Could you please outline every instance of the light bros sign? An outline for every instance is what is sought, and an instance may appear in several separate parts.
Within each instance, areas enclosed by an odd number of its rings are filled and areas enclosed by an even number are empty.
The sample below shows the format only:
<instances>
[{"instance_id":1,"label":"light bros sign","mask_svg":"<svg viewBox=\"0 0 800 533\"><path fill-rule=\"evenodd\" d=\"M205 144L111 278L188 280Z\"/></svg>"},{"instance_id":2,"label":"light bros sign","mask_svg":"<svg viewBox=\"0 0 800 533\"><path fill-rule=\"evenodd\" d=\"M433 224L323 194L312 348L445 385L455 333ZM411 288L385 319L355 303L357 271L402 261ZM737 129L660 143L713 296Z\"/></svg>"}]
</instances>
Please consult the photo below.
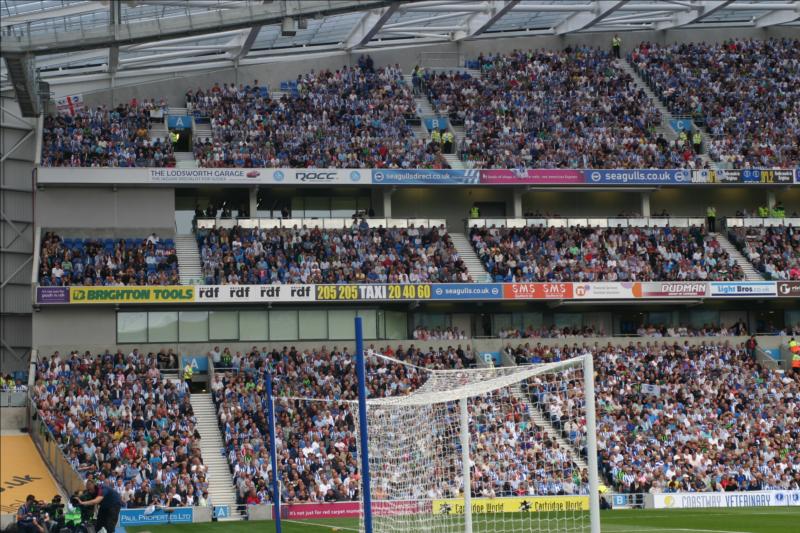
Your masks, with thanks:
<instances>
[{"instance_id":1,"label":"light bros sign","mask_svg":"<svg viewBox=\"0 0 800 533\"><path fill-rule=\"evenodd\" d=\"M729 492L721 493L686 493L654 494L654 507L658 509L716 508L748 507L767 507L800 506L800 491L778 491Z\"/></svg>"},{"instance_id":2,"label":"light bros sign","mask_svg":"<svg viewBox=\"0 0 800 533\"><path fill-rule=\"evenodd\" d=\"M766 282L710 282L710 296L740 297L752 297L777 296L777 286L776 282L764 281Z\"/></svg>"}]
</instances>

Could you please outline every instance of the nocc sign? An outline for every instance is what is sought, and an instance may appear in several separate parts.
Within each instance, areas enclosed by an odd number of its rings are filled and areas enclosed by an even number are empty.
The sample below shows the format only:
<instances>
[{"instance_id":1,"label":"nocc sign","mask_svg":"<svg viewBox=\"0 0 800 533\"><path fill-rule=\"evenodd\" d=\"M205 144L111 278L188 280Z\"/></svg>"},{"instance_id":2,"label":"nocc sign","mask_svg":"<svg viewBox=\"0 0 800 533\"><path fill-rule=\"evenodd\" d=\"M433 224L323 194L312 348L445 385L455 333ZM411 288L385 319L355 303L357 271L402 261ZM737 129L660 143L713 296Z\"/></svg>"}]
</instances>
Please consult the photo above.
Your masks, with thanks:
<instances>
[{"instance_id":1,"label":"nocc sign","mask_svg":"<svg viewBox=\"0 0 800 533\"><path fill-rule=\"evenodd\" d=\"M357 170L339 169L316 169L312 170L294 169L282 169L272 171L271 175L273 183L281 183L290 182L304 184L349 184L362 182L363 176L362 171ZM365 174L369 177L369 171ZM364 180L366 183L370 180Z\"/></svg>"}]
</instances>

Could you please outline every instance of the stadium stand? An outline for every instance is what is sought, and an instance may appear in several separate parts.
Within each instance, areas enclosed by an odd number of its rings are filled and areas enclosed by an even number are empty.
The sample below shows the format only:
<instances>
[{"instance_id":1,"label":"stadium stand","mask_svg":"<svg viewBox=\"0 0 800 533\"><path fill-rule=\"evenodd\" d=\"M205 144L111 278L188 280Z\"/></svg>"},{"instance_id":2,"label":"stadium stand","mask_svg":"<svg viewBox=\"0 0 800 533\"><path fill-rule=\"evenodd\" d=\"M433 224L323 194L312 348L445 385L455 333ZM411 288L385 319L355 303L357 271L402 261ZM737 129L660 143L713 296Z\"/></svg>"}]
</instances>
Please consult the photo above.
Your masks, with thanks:
<instances>
[{"instance_id":1,"label":"stadium stand","mask_svg":"<svg viewBox=\"0 0 800 533\"><path fill-rule=\"evenodd\" d=\"M712 159L734 168L765 167L795 168L800 160L800 41L796 39L773 39L761 40L736 38L718 44L698 43L680 43L664 46L649 42L640 43L629 58L673 113L692 117L707 128L713 138L709 151Z\"/></svg>"},{"instance_id":2,"label":"stadium stand","mask_svg":"<svg viewBox=\"0 0 800 533\"><path fill-rule=\"evenodd\" d=\"M410 88L405 85L402 72L397 65L374 69L365 65L309 73L290 83L281 84L288 91L278 98L271 99L268 91L255 81L253 86L217 84L206 90L199 89L186 95L187 106L194 115L211 122L212 137L195 140L194 152L200 166L208 167L425 168L449 168L439 146L415 137L408 121L416 119L416 105Z\"/></svg>"},{"instance_id":3,"label":"stadium stand","mask_svg":"<svg viewBox=\"0 0 800 533\"><path fill-rule=\"evenodd\" d=\"M794 443L800 433L800 422L793 404L800 393L798 374L789 375L765 368L753 360L743 347L720 344L674 345L666 344L644 347L640 345L608 346L593 350L595 360L598 420L598 444L602 472L617 491L628 493L689 491L694 492L773 489L796 490L800 487L800 456ZM530 382L527 389L537 404L546 410L550 421L558 427L561 419L571 419L570 411L579 408L573 388L555 388L547 383ZM591 350L577 347L551 352L551 359L567 358ZM581 440L578 428L559 428L573 443ZM644 390L642 384L656 386Z\"/></svg>"},{"instance_id":4,"label":"stadium stand","mask_svg":"<svg viewBox=\"0 0 800 533\"><path fill-rule=\"evenodd\" d=\"M574 281L741 280L745 277L740 266L724 252L715 237L708 235L703 227L681 228L622 228L610 229L534 227L529 226L522 229L472 228L470 238L476 251L495 281Z\"/></svg>"},{"instance_id":5,"label":"stadium stand","mask_svg":"<svg viewBox=\"0 0 800 533\"><path fill-rule=\"evenodd\" d=\"M196 504L207 488L206 470L200 454L194 416L185 382L165 379L162 374L164 354L144 353L135 349L126 356L123 352L81 355L76 351L64 357L57 352L37 364L36 382L32 390L32 397L40 416L55 437L71 464L83 478L93 478L112 483L128 507L146 507L151 505L176 506Z\"/></svg>"},{"instance_id":6,"label":"stadium stand","mask_svg":"<svg viewBox=\"0 0 800 533\"><path fill-rule=\"evenodd\" d=\"M151 140L149 132L151 125L151 111L164 111L166 105L163 101L157 104L154 100L139 103L134 100L129 104L121 104L111 109L100 107L74 113L63 112L45 117L42 142L42 166L94 167L175 167L175 160L173 148L168 136Z\"/></svg>"},{"instance_id":7,"label":"stadium stand","mask_svg":"<svg viewBox=\"0 0 800 533\"><path fill-rule=\"evenodd\" d=\"M67 238L48 231L41 240L39 283L44 286L93 285L179 285L177 256L173 239L160 239L154 233L145 238L106 239L84 238Z\"/></svg>"},{"instance_id":8,"label":"stadium stand","mask_svg":"<svg viewBox=\"0 0 800 533\"><path fill-rule=\"evenodd\" d=\"M738 227L729 229L729 238L741 251L768 279L783 280L800 280L800 232L791 226L767 227Z\"/></svg>"},{"instance_id":9,"label":"stadium stand","mask_svg":"<svg viewBox=\"0 0 800 533\"><path fill-rule=\"evenodd\" d=\"M370 228L364 220L348 230L322 230L317 228L246 229L237 226L231 229L217 228L197 232L206 283L221 284L320 283L383 283L462 282L471 281L465 267L444 227L434 228Z\"/></svg>"},{"instance_id":10,"label":"stadium stand","mask_svg":"<svg viewBox=\"0 0 800 533\"><path fill-rule=\"evenodd\" d=\"M655 125L661 122L660 112L629 75L619 68L608 52L586 47L577 47L566 51L516 50L509 54L480 55L477 60L481 69L481 78L464 73L423 73L422 86L436 111L463 125L469 135L458 148L461 157L473 168L698 168L702 166L688 143L681 146L653 133Z\"/></svg>"}]
</instances>

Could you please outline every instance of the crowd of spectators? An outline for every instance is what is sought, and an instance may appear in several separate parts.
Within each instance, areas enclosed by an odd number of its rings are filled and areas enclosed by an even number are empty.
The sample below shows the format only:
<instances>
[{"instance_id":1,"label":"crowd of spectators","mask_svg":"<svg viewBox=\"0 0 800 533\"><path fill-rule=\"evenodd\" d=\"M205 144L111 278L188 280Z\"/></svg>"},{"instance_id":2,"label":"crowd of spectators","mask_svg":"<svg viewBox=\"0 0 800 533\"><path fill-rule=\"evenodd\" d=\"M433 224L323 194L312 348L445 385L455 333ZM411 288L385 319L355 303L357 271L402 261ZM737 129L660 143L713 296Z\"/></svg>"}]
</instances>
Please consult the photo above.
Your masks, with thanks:
<instances>
[{"instance_id":1,"label":"crowd of spectators","mask_svg":"<svg viewBox=\"0 0 800 533\"><path fill-rule=\"evenodd\" d=\"M178 261L173 239L162 240L155 234L142 238L113 239L109 238L64 238L52 232L47 232L43 235L40 253L39 283L43 286L97 285L110 286L135 285L179 285Z\"/></svg>"},{"instance_id":2,"label":"crowd of spectators","mask_svg":"<svg viewBox=\"0 0 800 533\"><path fill-rule=\"evenodd\" d=\"M28 390L27 384L24 380L20 378L16 378L10 373L4 376L0 373L0 392L24 392Z\"/></svg>"},{"instance_id":3,"label":"crowd of spectators","mask_svg":"<svg viewBox=\"0 0 800 533\"><path fill-rule=\"evenodd\" d=\"M744 274L739 264L722 249L718 241L701 227L683 228L663 227L633 228L529 227L509 229L473 227L469 236L479 257L495 281L514 282L541 281L651 281L672 280L685 281L744 280Z\"/></svg>"},{"instance_id":4,"label":"crowd of spectators","mask_svg":"<svg viewBox=\"0 0 800 533\"><path fill-rule=\"evenodd\" d=\"M127 355L122 352L97 354L73 352L65 357L58 352L38 362L32 397L39 414L70 463L82 477L113 485L127 507L203 505L208 499L207 469L200 454L196 421L189 398L188 387L184 381L166 379L160 372L167 354L143 353L135 349Z\"/></svg>"},{"instance_id":5,"label":"crowd of spectators","mask_svg":"<svg viewBox=\"0 0 800 533\"><path fill-rule=\"evenodd\" d=\"M357 381L355 373L355 357L348 347L322 348L301 351L291 347L270 350L253 348L249 353L239 356L239 366L230 371L218 372L211 386L213 399L218 408L220 426L225 442L225 451L234 477L239 503L267 503L272 497L267 435L264 371L268 369L273 374L276 415L276 445L282 485L282 498L287 502L312 502L358 500L359 488L354 412L349 401L357 398ZM369 355L366 359L369 394L373 397L407 394L424 383L424 375L415 367L436 368L465 368L475 365L476 355L469 346L425 351L412 345L407 348L381 347L379 352L409 364L394 364L379 356ZM375 346L369 346L369 351L374 354ZM316 401L296 400L305 397Z\"/></svg>"},{"instance_id":6,"label":"crowd of spectators","mask_svg":"<svg viewBox=\"0 0 800 533\"><path fill-rule=\"evenodd\" d=\"M195 140L194 153L199 164L204 167L427 168L450 168L441 152L441 145L416 137L409 122L416 120L416 106L412 91L404 82L404 75L398 65L377 69L364 63L358 66L310 73L298 77L289 91L277 98L271 98L269 92L256 81L252 85L218 84L207 90L188 91L186 95L187 106L194 115L211 120L212 138Z\"/></svg>"},{"instance_id":7,"label":"crowd of spectators","mask_svg":"<svg viewBox=\"0 0 800 533\"><path fill-rule=\"evenodd\" d=\"M573 336L586 337L603 337L607 335L603 328L598 328L594 325L583 326L579 327L575 326L557 326L554 324L548 327L546 326L536 327L529 325L524 328L511 327L499 329L498 337L502 339L535 338L561 338Z\"/></svg>"},{"instance_id":8,"label":"crowd of spectators","mask_svg":"<svg viewBox=\"0 0 800 533\"><path fill-rule=\"evenodd\" d=\"M467 338L465 331L456 327L438 327L430 328L420 325L414 328L411 338L415 340L462 340Z\"/></svg>"},{"instance_id":9,"label":"crowd of spectators","mask_svg":"<svg viewBox=\"0 0 800 533\"><path fill-rule=\"evenodd\" d=\"M661 113L628 73L622 70L608 52L581 46L560 51L534 50L516 50L506 55L482 55L478 58L481 68L481 78L473 77L464 72L449 73L419 72L420 84L437 112L449 116L454 123L463 124L467 135L457 148L462 159L475 168L698 168L702 165L689 142L670 141L654 131L661 122Z\"/></svg>"},{"instance_id":10,"label":"crowd of spectators","mask_svg":"<svg viewBox=\"0 0 800 533\"><path fill-rule=\"evenodd\" d=\"M165 101L146 100L140 103L134 99L128 104L121 104L113 108L102 107L75 110L74 113L66 111L44 117L41 165L46 166L74 167L175 167L173 146L167 134L164 138L151 138L149 131L152 125L151 112L162 114L166 109Z\"/></svg>"},{"instance_id":11,"label":"crowd of spectators","mask_svg":"<svg viewBox=\"0 0 800 533\"><path fill-rule=\"evenodd\" d=\"M737 245L745 257L757 267L768 279L781 280L800 280L800 230L791 226L763 227L738 227L729 229L729 239Z\"/></svg>"},{"instance_id":12,"label":"crowd of spectators","mask_svg":"<svg viewBox=\"0 0 800 533\"><path fill-rule=\"evenodd\" d=\"M632 343L626 346L565 347L557 353L534 354L532 361L571 357L590 352L594 354L596 375L597 434L601 471L616 491L635 493L648 492L759 490L800 490L800 451L795 444L800 438L800 374L773 371L757 364L742 346L733 346L726 343L689 345L688 341L682 345ZM572 383L531 382L529 389L539 406L544 406L551 421L576 442L582 442L581 427L566 428L560 423L575 419L580 405L580 380Z\"/></svg>"},{"instance_id":13,"label":"crowd of spectators","mask_svg":"<svg viewBox=\"0 0 800 533\"><path fill-rule=\"evenodd\" d=\"M399 229L371 228L363 221L346 230L322 230L317 227L307 228L246 229L238 226L230 229L218 228L198 233L203 276L207 283L216 284L327 283L399 283L464 282L471 281L467 270L444 227L434 228L412 227Z\"/></svg>"},{"instance_id":14,"label":"crowd of spectators","mask_svg":"<svg viewBox=\"0 0 800 533\"><path fill-rule=\"evenodd\" d=\"M641 43L630 58L675 115L689 115L706 126L713 139L708 149L711 159L737 168L760 167L795 168L800 162L800 39L776 39L760 40L736 38L718 44L700 43L682 43L663 46L649 42Z\"/></svg>"}]
</instances>

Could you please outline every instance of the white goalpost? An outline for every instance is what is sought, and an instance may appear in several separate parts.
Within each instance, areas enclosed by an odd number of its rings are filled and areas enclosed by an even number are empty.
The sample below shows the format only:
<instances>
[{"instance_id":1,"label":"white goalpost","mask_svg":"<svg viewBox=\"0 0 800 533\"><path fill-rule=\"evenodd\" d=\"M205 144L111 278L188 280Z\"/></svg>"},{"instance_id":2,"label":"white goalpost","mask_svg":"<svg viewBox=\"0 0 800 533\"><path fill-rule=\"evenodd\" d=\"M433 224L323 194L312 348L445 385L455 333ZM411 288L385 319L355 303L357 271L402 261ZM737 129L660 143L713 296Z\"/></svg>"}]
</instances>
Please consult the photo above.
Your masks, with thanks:
<instances>
[{"instance_id":1,"label":"white goalpost","mask_svg":"<svg viewBox=\"0 0 800 533\"><path fill-rule=\"evenodd\" d=\"M368 498L362 498L361 531L368 533L430 532L435 533L502 533L507 532L598 533L600 529L592 356L587 355L565 361L539 365L461 370L427 370L372 352L370 368L404 368L398 375L415 377L422 385L412 392L365 400L366 440L360 427L362 443L367 443L368 468L362 467L365 485L371 487Z\"/></svg>"}]
</instances>

